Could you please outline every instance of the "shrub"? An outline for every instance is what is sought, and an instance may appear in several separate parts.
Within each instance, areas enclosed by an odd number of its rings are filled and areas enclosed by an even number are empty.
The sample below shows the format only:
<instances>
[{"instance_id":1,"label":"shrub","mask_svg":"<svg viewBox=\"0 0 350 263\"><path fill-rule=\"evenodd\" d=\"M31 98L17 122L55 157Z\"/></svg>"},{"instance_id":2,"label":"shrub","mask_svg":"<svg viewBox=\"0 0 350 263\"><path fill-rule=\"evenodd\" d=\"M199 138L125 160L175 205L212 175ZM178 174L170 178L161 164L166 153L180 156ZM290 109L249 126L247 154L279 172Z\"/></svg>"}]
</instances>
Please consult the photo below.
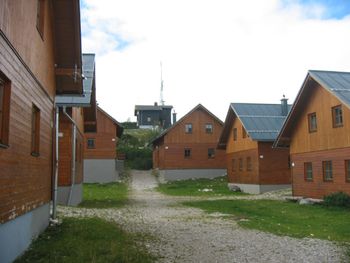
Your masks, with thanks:
<instances>
[{"instance_id":1,"label":"shrub","mask_svg":"<svg viewBox=\"0 0 350 263\"><path fill-rule=\"evenodd\" d=\"M347 194L343 192L335 192L337 193L333 193L326 196L324 196L324 203L322 203L326 206L330 206L345 207L350 208L350 195Z\"/></svg>"}]
</instances>

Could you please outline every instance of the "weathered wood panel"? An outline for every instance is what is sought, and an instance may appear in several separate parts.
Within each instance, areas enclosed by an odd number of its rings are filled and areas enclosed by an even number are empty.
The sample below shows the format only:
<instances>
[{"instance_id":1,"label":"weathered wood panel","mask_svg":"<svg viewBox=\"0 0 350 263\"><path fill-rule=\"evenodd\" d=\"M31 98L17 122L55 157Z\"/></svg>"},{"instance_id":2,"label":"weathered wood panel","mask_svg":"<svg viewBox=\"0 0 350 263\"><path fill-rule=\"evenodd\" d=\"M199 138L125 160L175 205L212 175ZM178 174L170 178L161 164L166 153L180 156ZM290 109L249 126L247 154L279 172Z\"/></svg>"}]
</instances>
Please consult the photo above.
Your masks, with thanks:
<instances>
[{"instance_id":1,"label":"weathered wood panel","mask_svg":"<svg viewBox=\"0 0 350 263\"><path fill-rule=\"evenodd\" d=\"M53 40L51 10L50 11L49 1L45 1L44 30L43 38L42 39L36 26L37 10L37 1L33 0L22 1L16 0L2 0L0 3L0 30L4 33L18 53L21 58L34 74L34 75L48 93L53 98L55 91L55 87L53 84L55 79L54 70L54 49Z\"/></svg>"},{"instance_id":2,"label":"weathered wood panel","mask_svg":"<svg viewBox=\"0 0 350 263\"><path fill-rule=\"evenodd\" d=\"M97 114L96 118L97 124L97 133L85 133L84 136L85 140L84 145L84 159L115 159L117 154L116 149L117 135L116 137L117 131L117 127L114 122L99 110L97 110ZM91 149L87 148L87 138L91 138L95 139L95 148Z\"/></svg>"},{"instance_id":3,"label":"weathered wood panel","mask_svg":"<svg viewBox=\"0 0 350 263\"><path fill-rule=\"evenodd\" d=\"M338 191L342 191L350 194L350 183L346 181L345 168L345 160L350 160L350 147L345 148L303 153L291 154L291 161L295 164L292 168L292 173L293 195L298 196L302 196L316 198L323 198L323 196ZM323 179L322 161L332 161L333 171L333 181L329 182L325 182ZM306 181L304 178L304 162L311 162L313 170L313 181Z\"/></svg>"},{"instance_id":4,"label":"weathered wood panel","mask_svg":"<svg viewBox=\"0 0 350 263\"><path fill-rule=\"evenodd\" d=\"M325 89L318 85L313 87L313 91L302 113L298 119L295 127L290 146L290 150L291 154L297 153L301 153L346 147L350 147L350 110L344 105L342 106L343 114L343 127L333 128L332 119L332 107L342 104L337 98L332 95ZM308 114L316 111L317 123L317 131L315 132L309 133L308 122Z\"/></svg>"}]
</instances>

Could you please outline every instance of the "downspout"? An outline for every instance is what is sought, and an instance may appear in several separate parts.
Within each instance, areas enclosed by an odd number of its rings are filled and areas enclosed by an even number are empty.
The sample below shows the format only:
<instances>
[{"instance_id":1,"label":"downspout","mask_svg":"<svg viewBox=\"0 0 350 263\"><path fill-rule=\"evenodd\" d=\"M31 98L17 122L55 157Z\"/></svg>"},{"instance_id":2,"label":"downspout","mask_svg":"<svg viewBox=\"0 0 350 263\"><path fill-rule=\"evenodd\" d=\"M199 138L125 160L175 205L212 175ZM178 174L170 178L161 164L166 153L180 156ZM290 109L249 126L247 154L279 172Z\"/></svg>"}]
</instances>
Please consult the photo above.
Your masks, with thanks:
<instances>
[{"instance_id":1,"label":"downspout","mask_svg":"<svg viewBox=\"0 0 350 263\"><path fill-rule=\"evenodd\" d=\"M76 173L76 124L75 122L69 115L66 111L66 107L64 105L63 110L63 112L66 117L71 121L73 129L72 132L72 159L71 178L71 185L69 194L68 201L67 205L70 205L73 189L75 183Z\"/></svg>"},{"instance_id":2,"label":"downspout","mask_svg":"<svg viewBox=\"0 0 350 263\"><path fill-rule=\"evenodd\" d=\"M56 107L55 132L55 168L54 177L53 196L53 201L52 216L52 220L56 220L57 214L57 197L58 179L58 175L59 151L59 135L58 137L59 131L59 107Z\"/></svg>"}]
</instances>

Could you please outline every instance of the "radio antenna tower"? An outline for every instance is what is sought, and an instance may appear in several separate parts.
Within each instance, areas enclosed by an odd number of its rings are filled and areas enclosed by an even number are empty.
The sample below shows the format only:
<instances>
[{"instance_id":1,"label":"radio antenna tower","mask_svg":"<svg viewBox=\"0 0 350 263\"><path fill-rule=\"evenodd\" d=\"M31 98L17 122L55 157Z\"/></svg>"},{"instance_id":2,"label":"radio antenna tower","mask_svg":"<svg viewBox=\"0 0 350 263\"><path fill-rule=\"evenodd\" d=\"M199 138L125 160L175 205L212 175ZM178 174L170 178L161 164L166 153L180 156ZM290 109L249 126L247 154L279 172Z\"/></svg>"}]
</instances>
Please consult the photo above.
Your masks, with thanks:
<instances>
[{"instance_id":1,"label":"radio antenna tower","mask_svg":"<svg viewBox=\"0 0 350 263\"><path fill-rule=\"evenodd\" d=\"M160 103L163 107L164 105L164 101L165 103L163 96L163 85L162 70L162 62L160 62L161 76L161 80L160 95Z\"/></svg>"}]
</instances>

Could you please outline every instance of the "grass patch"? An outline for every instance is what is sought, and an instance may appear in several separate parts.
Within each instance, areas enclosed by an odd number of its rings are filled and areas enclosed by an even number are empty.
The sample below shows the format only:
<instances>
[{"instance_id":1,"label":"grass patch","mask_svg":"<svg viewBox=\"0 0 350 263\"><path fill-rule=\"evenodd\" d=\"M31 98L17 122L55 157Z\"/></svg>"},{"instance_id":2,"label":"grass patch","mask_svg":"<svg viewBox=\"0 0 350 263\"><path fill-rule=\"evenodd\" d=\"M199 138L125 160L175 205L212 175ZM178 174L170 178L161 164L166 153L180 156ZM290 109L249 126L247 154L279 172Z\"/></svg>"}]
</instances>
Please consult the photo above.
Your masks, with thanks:
<instances>
[{"instance_id":1,"label":"grass patch","mask_svg":"<svg viewBox=\"0 0 350 263\"><path fill-rule=\"evenodd\" d=\"M34 262L52 262L67 263L92 262L96 263L113 262L146 262L154 262L155 259L147 252L145 248L138 244L145 237L129 234L120 229L116 224L96 218L83 219L71 218L64 218L63 223L58 226L50 227L34 241L30 248L22 257L15 261L15 263Z\"/></svg>"},{"instance_id":2,"label":"grass patch","mask_svg":"<svg viewBox=\"0 0 350 263\"><path fill-rule=\"evenodd\" d=\"M211 196L234 195L241 195L244 193L238 192L234 192L229 190L227 184L227 177L218 177L213 179L199 179L191 180L193 179L185 180L173 181L161 184L157 187L157 190L165 194L175 196Z\"/></svg>"},{"instance_id":3,"label":"grass patch","mask_svg":"<svg viewBox=\"0 0 350 263\"><path fill-rule=\"evenodd\" d=\"M128 199L128 185L123 182L115 182L117 183L99 184L83 184L83 202L78 206L88 208L105 208L120 207L126 204Z\"/></svg>"},{"instance_id":4,"label":"grass patch","mask_svg":"<svg viewBox=\"0 0 350 263\"><path fill-rule=\"evenodd\" d=\"M342 208L329 208L318 205L310 206L304 206L294 203L280 201L264 200L218 200L216 201L206 201L184 202L184 205L200 208L208 212L218 212L233 215L240 225L247 228L255 229L279 235L285 235L300 238L306 237L324 239L329 240L350 242L350 210Z\"/></svg>"}]
</instances>

